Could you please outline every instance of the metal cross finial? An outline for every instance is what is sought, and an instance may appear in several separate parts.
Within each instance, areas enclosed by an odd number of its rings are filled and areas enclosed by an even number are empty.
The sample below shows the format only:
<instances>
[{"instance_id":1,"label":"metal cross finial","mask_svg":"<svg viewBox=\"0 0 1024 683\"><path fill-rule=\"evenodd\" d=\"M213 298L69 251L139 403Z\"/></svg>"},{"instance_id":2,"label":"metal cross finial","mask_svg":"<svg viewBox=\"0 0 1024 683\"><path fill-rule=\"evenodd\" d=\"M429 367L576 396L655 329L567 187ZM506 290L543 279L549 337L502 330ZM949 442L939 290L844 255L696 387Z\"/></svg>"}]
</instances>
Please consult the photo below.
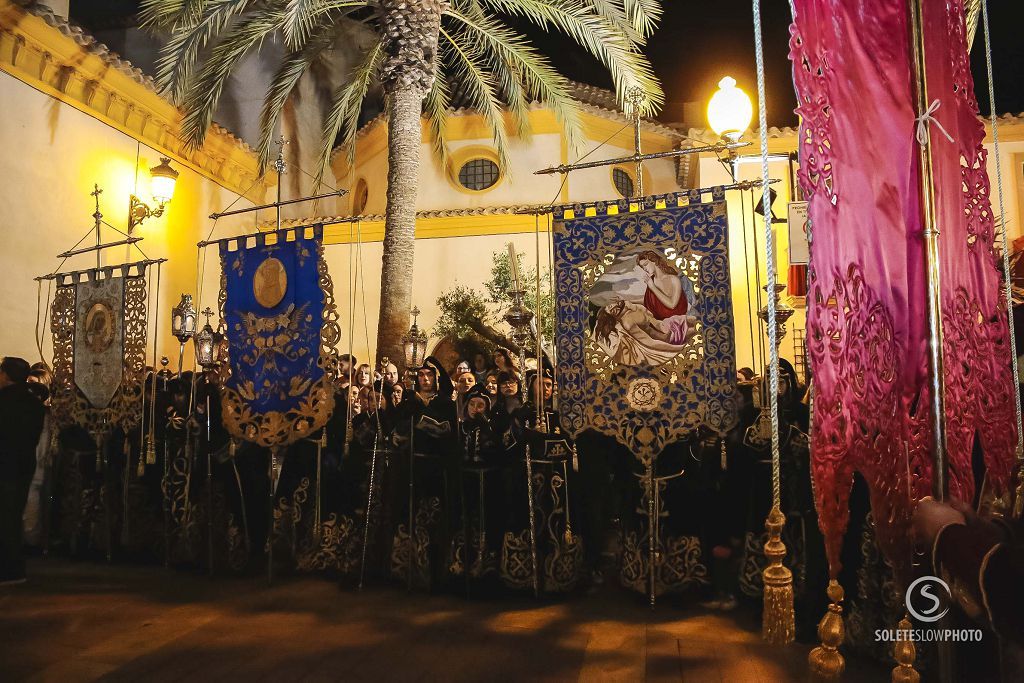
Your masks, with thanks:
<instances>
[{"instance_id":1,"label":"metal cross finial","mask_svg":"<svg viewBox=\"0 0 1024 683\"><path fill-rule=\"evenodd\" d=\"M631 104L631 115L635 117L639 117L641 107L646 100L646 95L643 89L635 85L630 87L626 94L626 100Z\"/></svg>"},{"instance_id":2,"label":"metal cross finial","mask_svg":"<svg viewBox=\"0 0 1024 683\"><path fill-rule=\"evenodd\" d=\"M214 311L208 306L200 312L206 317L206 322L209 326L210 318L214 315Z\"/></svg>"},{"instance_id":3,"label":"metal cross finial","mask_svg":"<svg viewBox=\"0 0 1024 683\"><path fill-rule=\"evenodd\" d=\"M411 311L411 313L414 318L414 324L416 321L416 319L421 312L416 305L415 305Z\"/></svg>"},{"instance_id":4,"label":"metal cross finial","mask_svg":"<svg viewBox=\"0 0 1024 683\"><path fill-rule=\"evenodd\" d=\"M95 198L95 211L93 215L98 221L102 216L99 207L99 195L104 191L97 185L99 184L94 184L94 190L89 194Z\"/></svg>"},{"instance_id":5,"label":"metal cross finial","mask_svg":"<svg viewBox=\"0 0 1024 683\"><path fill-rule=\"evenodd\" d=\"M279 146L279 152L277 158L274 163L274 169L279 174L285 173L287 169L287 165L284 159L283 149L286 145L291 144L289 140L282 136L273 142Z\"/></svg>"}]
</instances>

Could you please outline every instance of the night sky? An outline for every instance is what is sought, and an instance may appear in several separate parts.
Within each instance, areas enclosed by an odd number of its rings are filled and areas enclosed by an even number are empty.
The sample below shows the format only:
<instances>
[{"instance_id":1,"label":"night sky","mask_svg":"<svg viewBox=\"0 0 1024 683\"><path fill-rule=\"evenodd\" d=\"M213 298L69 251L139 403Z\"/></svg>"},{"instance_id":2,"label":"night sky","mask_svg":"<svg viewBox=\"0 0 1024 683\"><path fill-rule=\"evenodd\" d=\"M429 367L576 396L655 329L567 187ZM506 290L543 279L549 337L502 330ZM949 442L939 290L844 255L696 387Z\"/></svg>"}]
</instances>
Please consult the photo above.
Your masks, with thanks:
<instances>
[{"instance_id":1,"label":"night sky","mask_svg":"<svg viewBox=\"0 0 1024 683\"><path fill-rule=\"evenodd\" d=\"M685 122L696 127L706 127L704 109L722 76L731 74L753 99L756 89L752 3L748 0L663 0L664 13L661 25L649 41L647 52L666 91L666 106L658 117L665 122ZM989 0L997 110L1001 113L1024 111L1024 42L1020 37L1024 22L1024 11L1018 0ZM795 103L788 52L790 13L787 0L762 0L762 10L769 125L796 125ZM567 54L561 48L554 55L555 62L570 78L608 87L611 80L585 54ZM989 111L981 28L971 54L978 100L985 115ZM697 111L688 111L690 121L683 112L686 101L698 103ZM543 48L548 39L537 42Z\"/></svg>"},{"instance_id":2,"label":"night sky","mask_svg":"<svg viewBox=\"0 0 1024 683\"><path fill-rule=\"evenodd\" d=\"M664 13L661 25L649 41L647 52L666 91L666 106L658 117L665 122L683 122L698 127L705 127L704 108L722 75L732 75L752 97L756 91L752 9L750 0L662 0ZM1024 42L1020 38L1024 22L1024 11L1019 0L989 0L997 110L1001 113L1024 111ZM790 15L787 0L762 0L762 10L767 80L768 118L770 125L796 125L795 100L787 56ZM527 33L569 78L609 88L611 80L595 61L562 37L527 29ZM71 0L71 14L73 19L87 28L131 15L138 8L138 0ZM983 115L988 111L987 83L980 27L972 54L976 90ZM696 107L683 111L686 102L697 103Z\"/></svg>"}]
</instances>

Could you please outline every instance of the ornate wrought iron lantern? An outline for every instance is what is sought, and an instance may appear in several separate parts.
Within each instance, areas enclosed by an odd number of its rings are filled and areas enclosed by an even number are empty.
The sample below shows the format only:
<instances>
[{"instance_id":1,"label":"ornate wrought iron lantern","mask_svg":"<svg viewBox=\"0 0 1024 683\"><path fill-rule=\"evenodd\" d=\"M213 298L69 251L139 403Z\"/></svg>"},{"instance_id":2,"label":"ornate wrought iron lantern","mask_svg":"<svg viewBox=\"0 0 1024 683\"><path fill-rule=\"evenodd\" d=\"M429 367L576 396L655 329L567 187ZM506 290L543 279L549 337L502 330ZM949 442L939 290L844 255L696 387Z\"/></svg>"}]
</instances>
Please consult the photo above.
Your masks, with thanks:
<instances>
[{"instance_id":1,"label":"ornate wrought iron lantern","mask_svg":"<svg viewBox=\"0 0 1024 683\"><path fill-rule=\"evenodd\" d=\"M408 368L416 368L422 363L425 357L426 347L428 340L427 335L419 329L417 321L420 311L416 306L411 310L414 320L407 334L403 336L402 341L404 346L406 366Z\"/></svg>"},{"instance_id":2,"label":"ornate wrought iron lantern","mask_svg":"<svg viewBox=\"0 0 1024 683\"><path fill-rule=\"evenodd\" d=\"M783 283L776 283L774 293L770 292L766 284L763 288L769 295L773 295L774 300L776 304L776 347L780 346L782 339L786 336L787 330L786 326L789 319L794 315L795 311L785 300L781 299L781 294L786 290L787 285ZM758 312L758 316L767 326L769 314L768 304L766 303Z\"/></svg>"},{"instance_id":3,"label":"ornate wrought iron lantern","mask_svg":"<svg viewBox=\"0 0 1024 683\"><path fill-rule=\"evenodd\" d=\"M166 207L173 197L176 183L179 172L170 166L170 159L166 157L161 157L161 163L150 169L151 179L151 192L153 200L157 205L155 209L143 202L134 193L130 197L128 230L129 236L135 228L148 218L162 216Z\"/></svg>"},{"instance_id":4,"label":"ornate wrought iron lantern","mask_svg":"<svg viewBox=\"0 0 1024 683\"><path fill-rule=\"evenodd\" d=\"M224 336L218 332L214 331L210 323L210 317L215 313L207 306L201 313L206 317L206 322L202 330L196 334L194 341L197 363L207 370L218 367L222 360Z\"/></svg>"},{"instance_id":5,"label":"ornate wrought iron lantern","mask_svg":"<svg viewBox=\"0 0 1024 683\"><path fill-rule=\"evenodd\" d=\"M172 309L172 333L180 342L178 375L182 373L184 347L187 341L195 335L197 314L190 294L182 294L179 304Z\"/></svg>"}]
</instances>

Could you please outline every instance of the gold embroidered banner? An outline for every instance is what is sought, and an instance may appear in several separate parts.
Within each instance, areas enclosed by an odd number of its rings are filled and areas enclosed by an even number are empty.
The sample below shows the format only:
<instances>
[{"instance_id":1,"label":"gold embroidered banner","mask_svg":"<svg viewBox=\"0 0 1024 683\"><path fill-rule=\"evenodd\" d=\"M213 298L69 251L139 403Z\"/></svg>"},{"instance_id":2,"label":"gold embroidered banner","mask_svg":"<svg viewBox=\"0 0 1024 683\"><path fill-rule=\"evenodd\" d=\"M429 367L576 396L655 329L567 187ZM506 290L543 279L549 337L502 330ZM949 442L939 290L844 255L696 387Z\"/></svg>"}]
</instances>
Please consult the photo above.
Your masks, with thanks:
<instances>
[{"instance_id":1,"label":"gold embroidered banner","mask_svg":"<svg viewBox=\"0 0 1024 683\"><path fill-rule=\"evenodd\" d=\"M224 423L232 435L266 447L284 447L324 426L334 409L333 379L337 365L336 345L340 337L331 281L323 255L321 224L223 240L219 243L222 267L222 315L229 344L229 362L222 368L222 398Z\"/></svg>"}]
</instances>

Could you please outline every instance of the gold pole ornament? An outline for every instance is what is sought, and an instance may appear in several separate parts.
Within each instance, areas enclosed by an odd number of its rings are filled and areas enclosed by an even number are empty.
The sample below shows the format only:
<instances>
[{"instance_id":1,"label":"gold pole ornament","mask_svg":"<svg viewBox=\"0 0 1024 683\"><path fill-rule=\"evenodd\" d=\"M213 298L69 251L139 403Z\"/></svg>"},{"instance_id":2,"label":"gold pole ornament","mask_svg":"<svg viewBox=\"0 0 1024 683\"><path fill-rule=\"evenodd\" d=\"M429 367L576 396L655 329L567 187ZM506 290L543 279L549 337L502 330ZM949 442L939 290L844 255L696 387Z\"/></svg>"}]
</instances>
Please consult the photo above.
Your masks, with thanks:
<instances>
[{"instance_id":1,"label":"gold pole ornament","mask_svg":"<svg viewBox=\"0 0 1024 683\"><path fill-rule=\"evenodd\" d=\"M845 659L838 650L844 639L843 609L840 603L844 598L844 590L837 580L832 579L827 589L827 594L831 602L818 626L817 631L821 644L810 652L808 659L812 680L837 680L845 671Z\"/></svg>"},{"instance_id":2,"label":"gold pole ornament","mask_svg":"<svg viewBox=\"0 0 1024 683\"><path fill-rule=\"evenodd\" d=\"M893 651L897 665L891 672L891 683L919 683L920 675L913 667L916 657L916 649L909 637L912 625L906 614L897 625L898 632L905 634L903 638L897 638Z\"/></svg>"}]
</instances>

